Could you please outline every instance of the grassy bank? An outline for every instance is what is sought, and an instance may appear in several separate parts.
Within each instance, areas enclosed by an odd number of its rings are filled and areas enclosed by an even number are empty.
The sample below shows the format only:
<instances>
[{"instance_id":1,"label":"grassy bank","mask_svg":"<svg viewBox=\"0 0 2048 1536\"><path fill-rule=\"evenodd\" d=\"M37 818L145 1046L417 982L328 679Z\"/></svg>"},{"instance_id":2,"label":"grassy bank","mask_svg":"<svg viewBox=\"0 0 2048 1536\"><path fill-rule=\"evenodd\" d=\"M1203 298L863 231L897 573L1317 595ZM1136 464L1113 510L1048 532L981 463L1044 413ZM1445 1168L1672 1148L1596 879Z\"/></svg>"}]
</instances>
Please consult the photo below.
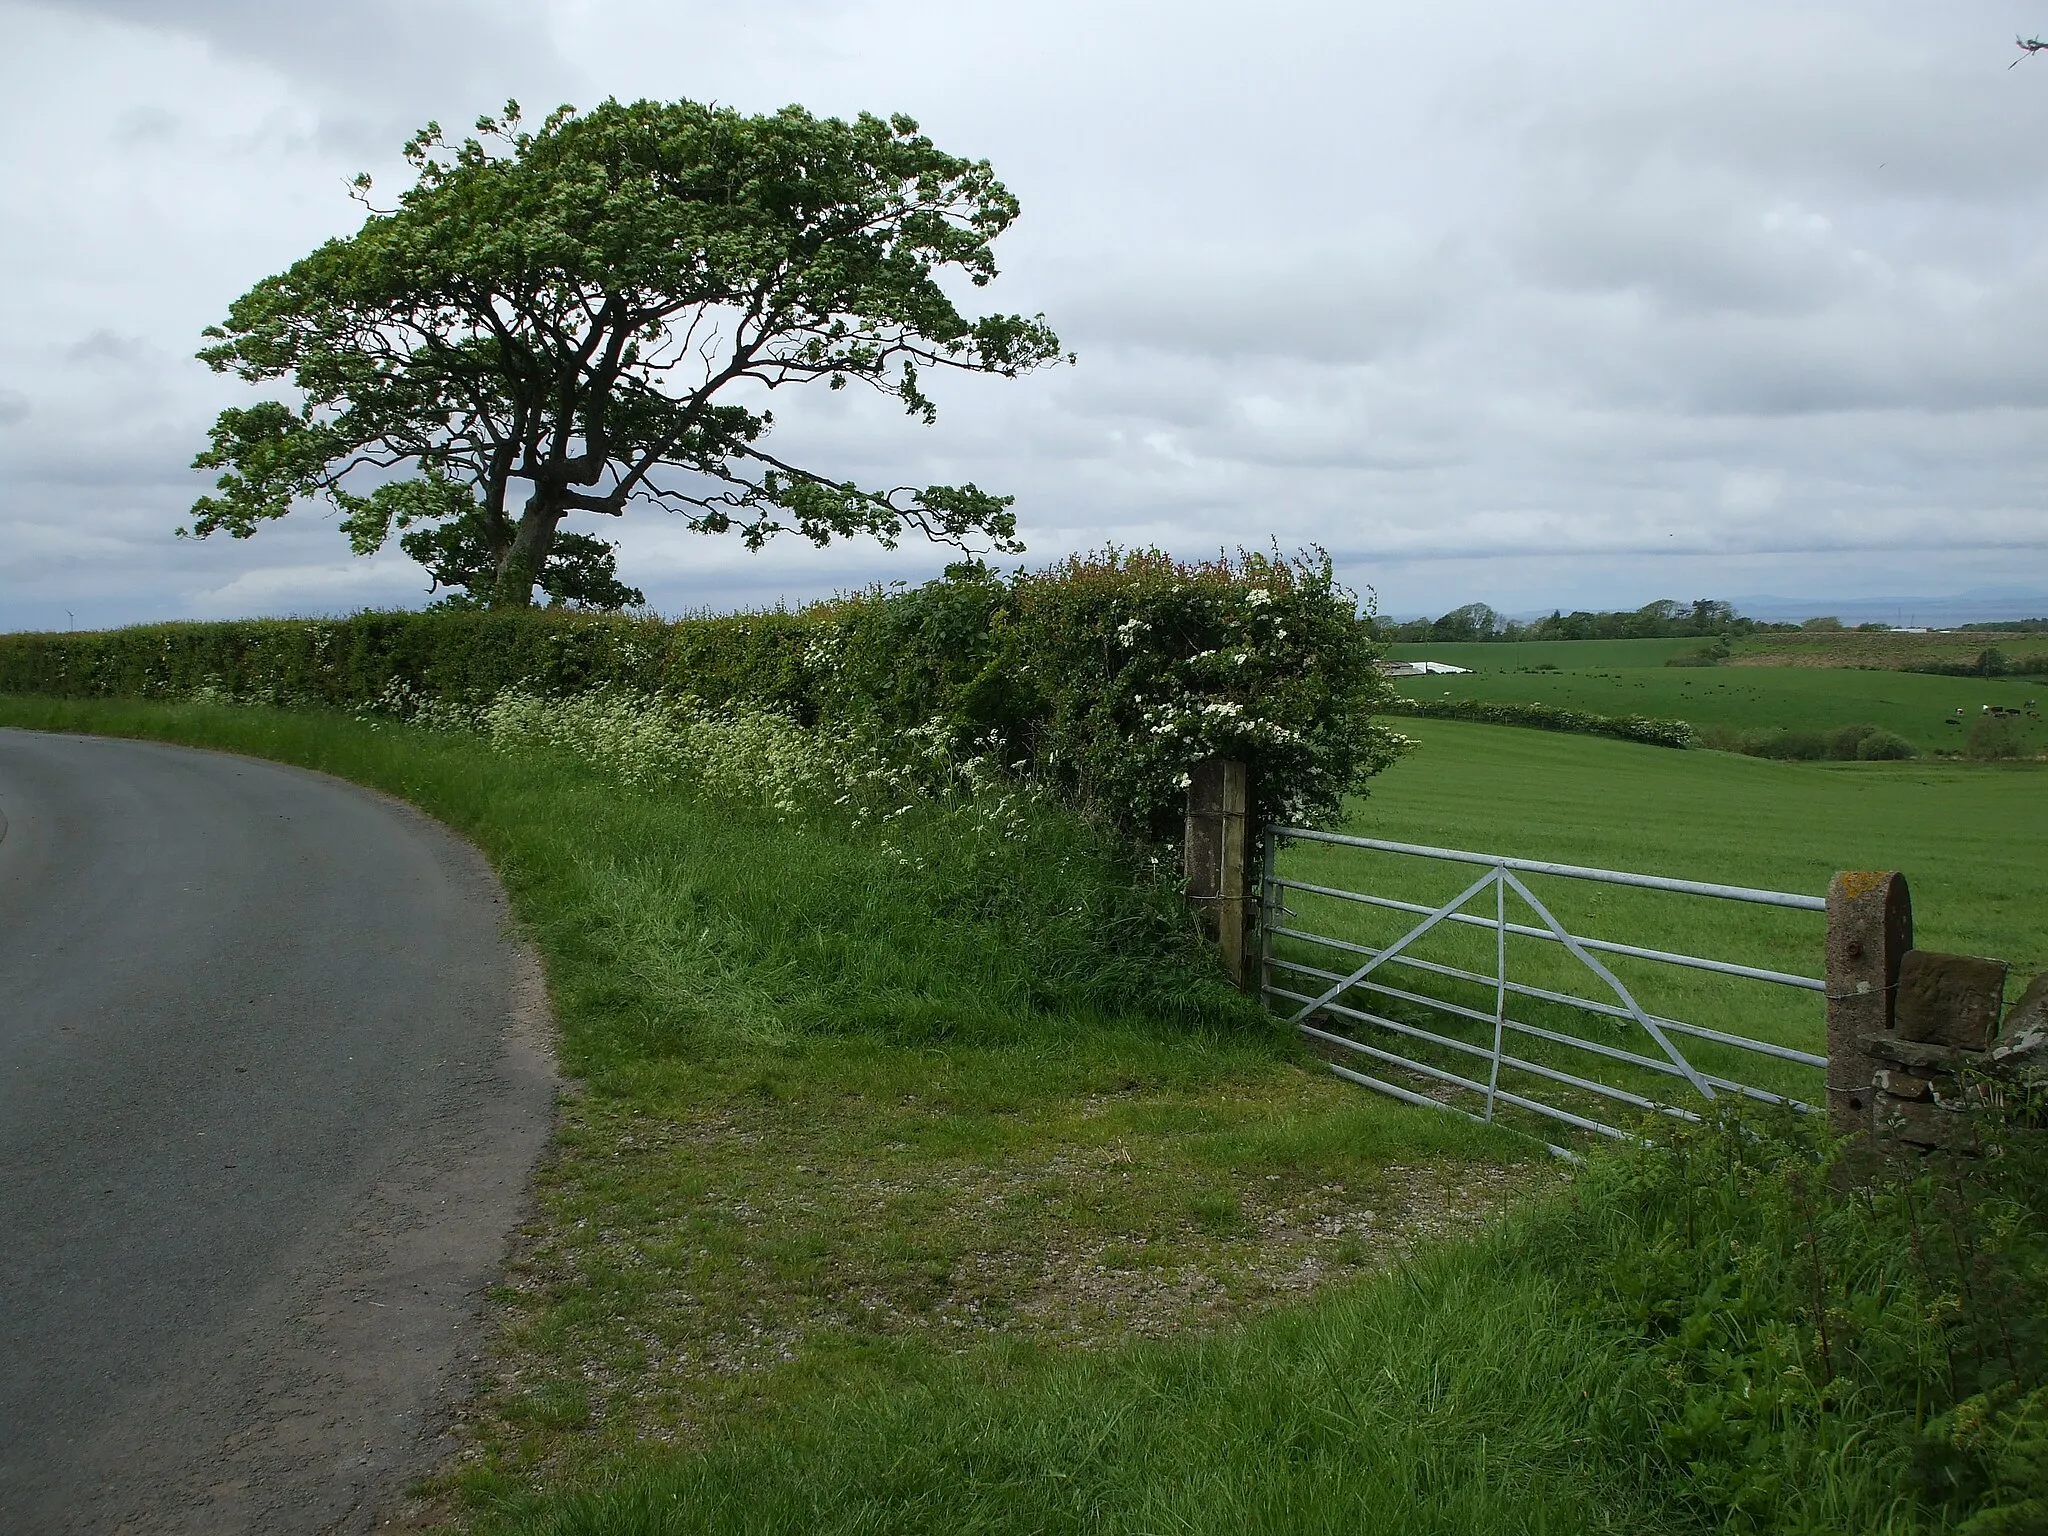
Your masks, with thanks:
<instances>
[{"instance_id":1,"label":"grassy bank","mask_svg":"<svg viewBox=\"0 0 2048 1536\"><path fill-rule=\"evenodd\" d=\"M2048 1292L2038 1147L1965 1183L1939 1173L1842 1196L1810 1141L1755 1125L1690 1133L1670 1148L1596 1163L1567 1196L1515 1219L1483 1242L1440 1249L1391 1277L1227 1336L1097 1358L967 1363L887 1398L851 1394L833 1407L653 1465L631 1479L531 1506L512 1525L530 1536L766 1531L1301 1532L1774 1532L2018 1536L2048 1519L2048 1363L2035 1311ZM1965 1270L1977 1287L1968 1318L1958 1322L1953 1289ZM1968 1232L1975 1250L1959 1266L1947 1245Z\"/></svg>"}]
</instances>

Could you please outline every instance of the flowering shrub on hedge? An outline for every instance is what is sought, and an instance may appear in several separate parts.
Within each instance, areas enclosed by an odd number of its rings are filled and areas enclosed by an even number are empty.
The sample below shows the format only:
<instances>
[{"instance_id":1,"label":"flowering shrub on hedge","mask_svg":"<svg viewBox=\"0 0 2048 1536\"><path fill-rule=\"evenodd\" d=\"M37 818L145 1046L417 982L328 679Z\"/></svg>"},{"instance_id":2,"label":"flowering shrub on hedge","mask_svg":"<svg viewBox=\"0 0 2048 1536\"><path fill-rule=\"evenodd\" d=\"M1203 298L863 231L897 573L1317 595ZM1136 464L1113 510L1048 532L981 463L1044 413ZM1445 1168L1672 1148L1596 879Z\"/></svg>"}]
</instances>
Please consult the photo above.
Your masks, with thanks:
<instances>
[{"instance_id":1,"label":"flowering shrub on hedge","mask_svg":"<svg viewBox=\"0 0 2048 1536\"><path fill-rule=\"evenodd\" d=\"M1571 710L1535 703L1497 703L1467 699L1420 700L1402 697L1387 707L1395 712L1422 717L1457 719L1574 733L1597 734L1648 744L1681 749L1696 745L1695 727L1683 720L1632 715L1612 716Z\"/></svg>"},{"instance_id":2,"label":"flowering shrub on hedge","mask_svg":"<svg viewBox=\"0 0 2048 1536\"><path fill-rule=\"evenodd\" d=\"M1004 580L972 566L902 596L864 595L838 607L806 658L815 675L814 692L828 716L872 718L886 730L933 720L994 736L1006 758L1030 762L1033 774L1069 801L1142 835L1163 839L1176 835L1187 769L1209 755L1245 759L1262 815L1299 822L1324 821L1400 752L1404 740L1373 719L1397 697L1377 671L1371 633L1320 553L1290 561L1254 553L1190 564L1153 551L1110 551Z\"/></svg>"},{"instance_id":3,"label":"flowering shrub on hedge","mask_svg":"<svg viewBox=\"0 0 2048 1536\"><path fill-rule=\"evenodd\" d=\"M821 741L864 744L865 773L881 762L936 792L960 764L977 759L1033 783L1142 841L1176 836L1187 768L1209 754L1240 756L1251 764L1261 812L1299 822L1326 820L1403 746L1372 718L1398 704L1376 669L1370 631L1320 553L1291 560L1254 553L1190 564L1153 551L1113 551L1006 578L972 563L911 591L858 593L804 610L666 621L559 613L367 613L347 619L163 625L100 633L0 636L0 692L187 697L198 691L253 702L356 708L373 703L487 712L536 736L573 732L624 776L677 752L697 752L697 778L717 775L710 743L746 735L770 782ZM542 716L530 700L589 699ZM802 748L777 731L825 729Z\"/></svg>"}]
</instances>

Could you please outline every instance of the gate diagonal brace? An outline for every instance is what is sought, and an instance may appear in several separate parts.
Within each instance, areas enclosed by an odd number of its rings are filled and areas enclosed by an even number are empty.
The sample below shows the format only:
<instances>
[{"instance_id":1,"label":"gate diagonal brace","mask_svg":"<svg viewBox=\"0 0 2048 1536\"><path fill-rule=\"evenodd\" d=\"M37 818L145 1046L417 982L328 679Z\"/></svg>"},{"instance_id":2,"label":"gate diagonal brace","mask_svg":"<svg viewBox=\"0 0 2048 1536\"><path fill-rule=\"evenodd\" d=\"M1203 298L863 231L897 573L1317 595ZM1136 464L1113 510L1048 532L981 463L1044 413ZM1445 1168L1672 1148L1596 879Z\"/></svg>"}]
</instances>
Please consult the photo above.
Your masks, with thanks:
<instances>
[{"instance_id":1,"label":"gate diagonal brace","mask_svg":"<svg viewBox=\"0 0 2048 1536\"><path fill-rule=\"evenodd\" d=\"M1468 901L1491 885L1502 879L1514 880L1504 867L1497 867L1490 870L1447 904L1437 909L1400 939L1368 960L1362 967L1330 988L1323 994L1307 1003L1289 1021L1300 1024L1316 1011L1356 984L1380 965L1396 957L1408 946L1441 922L1455 913ZM1514 885L1528 895L1518 880ZM1636 1016L1642 1017L1639 1008Z\"/></svg>"},{"instance_id":2,"label":"gate diagonal brace","mask_svg":"<svg viewBox=\"0 0 2048 1536\"><path fill-rule=\"evenodd\" d=\"M1715 1092L1640 1005L1619 979L1572 936L1525 884L1503 866L1498 876L1514 889L1566 948L1610 987L1618 999L1698 1092L1710 1102L1717 1097Z\"/></svg>"}]
</instances>

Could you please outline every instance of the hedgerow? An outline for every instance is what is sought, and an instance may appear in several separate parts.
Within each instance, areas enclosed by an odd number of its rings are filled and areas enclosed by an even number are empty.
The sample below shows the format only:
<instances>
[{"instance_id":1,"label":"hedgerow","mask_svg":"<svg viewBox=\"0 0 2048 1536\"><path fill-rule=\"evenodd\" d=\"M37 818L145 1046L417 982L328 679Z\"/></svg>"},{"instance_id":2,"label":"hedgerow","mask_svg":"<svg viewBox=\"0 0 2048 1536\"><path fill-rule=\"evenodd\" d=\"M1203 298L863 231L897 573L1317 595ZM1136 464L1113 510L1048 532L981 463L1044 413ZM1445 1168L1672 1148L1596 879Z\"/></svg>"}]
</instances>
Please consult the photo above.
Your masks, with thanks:
<instances>
[{"instance_id":1,"label":"hedgerow","mask_svg":"<svg viewBox=\"0 0 2048 1536\"><path fill-rule=\"evenodd\" d=\"M1397 704L1375 667L1372 633L1320 552L1291 560L1255 553L1191 564L1154 551L1108 551L1002 577L972 562L911 591L866 590L809 609L669 620L557 612L370 612L340 619L149 625L101 633L0 635L0 692L81 697L208 697L353 710L393 701L509 711L517 698L658 696L698 725L735 705L778 715L792 726L861 735L899 758L943 738L948 762L982 754L1105 822L1146 841L1173 836L1189 765L1214 754L1248 761L1261 813L1307 824L1330 819L1404 744L1372 718Z\"/></svg>"},{"instance_id":2,"label":"hedgerow","mask_svg":"<svg viewBox=\"0 0 2048 1536\"><path fill-rule=\"evenodd\" d=\"M1870 724L1853 724L1826 731L1771 728L1745 730L1724 725L1706 726L1698 732L1697 746L1760 757L1794 761L1894 761L1914 758L1918 752L1911 742L1893 732Z\"/></svg>"},{"instance_id":3,"label":"hedgerow","mask_svg":"<svg viewBox=\"0 0 2048 1536\"><path fill-rule=\"evenodd\" d=\"M1401 697L1387 706L1393 712L1425 717L1464 720L1575 733L1601 735L1653 745L1684 749L1696 744L1694 727L1687 721L1634 715L1612 716L1566 709L1537 703L1501 703L1470 699L1421 700Z\"/></svg>"}]
</instances>

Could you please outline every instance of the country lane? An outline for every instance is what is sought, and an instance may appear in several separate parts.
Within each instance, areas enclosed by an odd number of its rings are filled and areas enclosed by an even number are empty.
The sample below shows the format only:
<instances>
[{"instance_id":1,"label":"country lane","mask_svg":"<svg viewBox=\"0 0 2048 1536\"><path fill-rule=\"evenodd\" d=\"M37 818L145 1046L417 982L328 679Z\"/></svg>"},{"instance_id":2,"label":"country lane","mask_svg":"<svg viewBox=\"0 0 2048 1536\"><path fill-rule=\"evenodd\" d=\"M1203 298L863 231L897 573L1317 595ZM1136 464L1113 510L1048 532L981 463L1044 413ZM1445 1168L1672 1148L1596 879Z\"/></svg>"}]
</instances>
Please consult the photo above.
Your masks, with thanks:
<instances>
[{"instance_id":1,"label":"country lane","mask_svg":"<svg viewBox=\"0 0 2048 1536\"><path fill-rule=\"evenodd\" d=\"M504 895L476 850L420 813L341 781L272 763L167 745L0 730L0 1532L349 1532L375 1529L401 1510L406 1486L448 1453L448 1406L467 1388L480 1350L483 1291L499 1271L553 1119L554 1078L537 967L508 934Z\"/></svg>"}]
</instances>

